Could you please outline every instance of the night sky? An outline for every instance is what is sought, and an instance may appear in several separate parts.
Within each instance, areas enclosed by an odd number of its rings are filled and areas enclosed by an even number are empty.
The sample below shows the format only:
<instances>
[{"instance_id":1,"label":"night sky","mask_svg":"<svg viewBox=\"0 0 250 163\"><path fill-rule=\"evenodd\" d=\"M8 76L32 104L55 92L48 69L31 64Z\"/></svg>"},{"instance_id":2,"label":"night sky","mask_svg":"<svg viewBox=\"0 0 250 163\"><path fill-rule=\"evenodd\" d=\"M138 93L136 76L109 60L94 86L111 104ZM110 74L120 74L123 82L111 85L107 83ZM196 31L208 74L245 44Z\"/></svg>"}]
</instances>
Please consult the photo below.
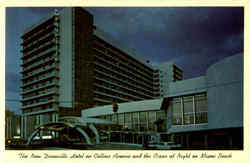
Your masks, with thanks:
<instances>
[{"instance_id":1,"label":"night sky","mask_svg":"<svg viewBox=\"0 0 250 163\"><path fill-rule=\"evenodd\" d=\"M214 63L226 57L238 54L243 52L243 45L244 9L240 7L152 7L143 8L137 7L128 8L122 7L110 8L97 7L99 8L85 8L94 15L94 23L99 27L129 48L134 49L137 53L146 58L153 64L157 64L172 60L184 70L184 79L187 79L200 76L205 74L208 67ZM20 45L21 41L20 37L24 30L31 25L54 10L56 8L22 8L12 7L6 9L6 109L13 111L17 113L21 113L20 95L21 89L21 66L20 68L21 60Z\"/></svg>"}]
</instances>

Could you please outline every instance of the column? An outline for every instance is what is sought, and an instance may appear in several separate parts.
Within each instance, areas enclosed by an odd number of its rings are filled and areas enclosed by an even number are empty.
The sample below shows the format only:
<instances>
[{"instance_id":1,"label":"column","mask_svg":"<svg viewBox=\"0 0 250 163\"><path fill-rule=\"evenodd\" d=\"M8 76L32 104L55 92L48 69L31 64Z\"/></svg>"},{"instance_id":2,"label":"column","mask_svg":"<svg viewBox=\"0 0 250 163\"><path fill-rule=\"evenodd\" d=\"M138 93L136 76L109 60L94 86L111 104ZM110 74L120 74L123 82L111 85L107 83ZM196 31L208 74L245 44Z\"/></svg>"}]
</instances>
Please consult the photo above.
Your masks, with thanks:
<instances>
[{"instance_id":1,"label":"column","mask_svg":"<svg viewBox=\"0 0 250 163\"><path fill-rule=\"evenodd\" d=\"M149 112L146 112L146 120L147 126L146 124L147 128L147 132L149 129Z\"/></svg>"},{"instance_id":2,"label":"column","mask_svg":"<svg viewBox=\"0 0 250 163\"><path fill-rule=\"evenodd\" d=\"M27 116L24 116L24 139L27 139Z\"/></svg>"},{"instance_id":3,"label":"column","mask_svg":"<svg viewBox=\"0 0 250 163\"><path fill-rule=\"evenodd\" d=\"M38 124L42 125L43 123L43 115L42 114L38 116L40 116L40 123ZM44 135L43 134L43 131L41 129L40 131L40 136Z\"/></svg>"},{"instance_id":4,"label":"column","mask_svg":"<svg viewBox=\"0 0 250 163\"><path fill-rule=\"evenodd\" d=\"M183 98L181 97L180 101L181 99L181 105L182 119L182 126L184 123L184 107Z\"/></svg>"},{"instance_id":5,"label":"column","mask_svg":"<svg viewBox=\"0 0 250 163\"><path fill-rule=\"evenodd\" d=\"M232 135L229 135L229 148L232 149L233 147L233 140Z\"/></svg>"},{"instance_id":6,"label":"column","mask_svg":"<svg viewBox=\"0 0 250 163\"><path fill-rule=\"evenodd\" d=\"M6 118L6 136L9 137L9 122L8 124L9 118Z\"/></svg>"},{"instance_id":7,"label":"column","mask_svg":"<svg viewBox=\"0 0 250 163\"><path fill-rule=\"evenodd\" d=\"M154 112L155 116L154 115L155 118L153 122L157 121L157 116L156 112ZM158 126L157 125L153 125L156 126L155 129L156 133L157 132Z\"/></svg>"},{"instance_id":8,"label":"column","mask_svg":"<svg viewBox=\"0 0 250 163\"><path fill-rule=\"evenodd\" d=\"M189 141L189 139L190 135L188 133L186 136L186 142L187 148L190 148Z\"/></svg>"},{"instance_id":9,"label":"column","mask_svg":"<svg viewBox=\"0 0 250 163\"><path fill-rule=\"evenodd\" d=\"M194 124L196 124L196 111L195 100L195 96L193 96L193 112L194 120Z\"/></svg>"},{"instance_id":10,"label":"column","mask_svg":"<svg viewBox=\"0 0 250 163\"><path fill-rule=\"evenodd\" d=\"M9 137L12 138L13 137L12 132L12 118L9 118L9 125L10 129L9 127L10 133Z\"/></svg>"},{"instance_id":11,"label":"column","mask_svg":"<svg viewBox=\"0 0 250 163\"><path fill-rule=\"evenodd\" d=\"M207 133L204 137L204 144L206 150L208 147L208 136Z\"/></svg>"},{"instance_id":12,"label":"column","mask_svg":"<svg viewBox=\"0 0 250 163\"><path fill-rule=\"evenodd\" d=\"M21 129L20 127L21 132L20 135L22 139L23 137L23 116L21 116Z\"/></svg>"}]
</instances>

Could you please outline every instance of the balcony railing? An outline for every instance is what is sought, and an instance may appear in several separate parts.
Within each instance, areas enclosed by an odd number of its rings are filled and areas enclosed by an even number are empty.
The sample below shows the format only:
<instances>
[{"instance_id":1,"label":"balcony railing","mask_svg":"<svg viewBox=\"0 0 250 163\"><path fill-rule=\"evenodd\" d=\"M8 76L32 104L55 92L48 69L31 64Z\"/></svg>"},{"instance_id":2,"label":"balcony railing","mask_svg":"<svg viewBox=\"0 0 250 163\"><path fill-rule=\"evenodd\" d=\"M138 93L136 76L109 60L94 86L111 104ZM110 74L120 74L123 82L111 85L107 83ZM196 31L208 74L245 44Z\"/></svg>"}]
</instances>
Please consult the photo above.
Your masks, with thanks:
<instances>
[{"instance_id":1,"label":"balcony railing","mask_svg":"<svg viewBox=\"0 0 250 163\"><path fill-rule=\"evenodd\" d=\"M103 72L96 69L95 70L95 71L105 76L112 78L114 80L122 82L120 83L125 83L126 85L130 85L132 87L136 89L140 89L151 94L152 94L152 92L138 85L135 85L130 82L128 82L124 80L122 80L118 78L117 77ZM149 94L148 96L150 96Z\"/></svg>"}]
</instances>

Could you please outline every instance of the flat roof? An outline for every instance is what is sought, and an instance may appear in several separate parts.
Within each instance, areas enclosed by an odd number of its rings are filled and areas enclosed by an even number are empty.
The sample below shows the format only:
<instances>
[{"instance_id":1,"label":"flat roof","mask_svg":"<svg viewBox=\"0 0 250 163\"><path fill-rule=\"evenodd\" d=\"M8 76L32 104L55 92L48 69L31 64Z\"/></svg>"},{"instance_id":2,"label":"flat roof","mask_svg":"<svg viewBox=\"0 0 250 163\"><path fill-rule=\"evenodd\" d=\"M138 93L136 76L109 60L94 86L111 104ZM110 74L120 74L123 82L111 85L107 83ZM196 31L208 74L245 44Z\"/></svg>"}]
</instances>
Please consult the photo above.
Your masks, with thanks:
<instances>
[{"instance_id":1,"label":"flat roof","mask_svg":"<svg viewBox=\"0 0 250 163\"><path fill-rule=\"evenodd\" d=\"M161 99L147 100L132 102L130 102L118 104L118 109L117 113L118 113L137 112L142 111L160 110L162 105L163 99L162 97ZM107 105L103 106L100 106L92 108L90 108L82 110L82 117L92 117L105 115L114 114L112 105Z\"/></svg>"}]
</instances>

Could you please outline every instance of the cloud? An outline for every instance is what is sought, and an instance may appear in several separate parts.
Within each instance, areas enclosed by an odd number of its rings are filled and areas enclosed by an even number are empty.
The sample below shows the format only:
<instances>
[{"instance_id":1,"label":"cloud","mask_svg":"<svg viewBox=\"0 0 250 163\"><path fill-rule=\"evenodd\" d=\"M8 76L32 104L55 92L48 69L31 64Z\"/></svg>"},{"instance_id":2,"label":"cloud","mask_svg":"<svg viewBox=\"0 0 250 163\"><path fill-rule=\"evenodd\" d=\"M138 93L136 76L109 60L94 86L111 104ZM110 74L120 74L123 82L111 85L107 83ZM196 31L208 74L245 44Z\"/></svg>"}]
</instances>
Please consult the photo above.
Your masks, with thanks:
<instances>
[{"instance_id":1,"label":"cloud","mask_svg":"<svg viewBox=\"0 0 250 163\"><path fill-rule=\"evenodd\" d=\"M140 55L145 57L155 64L173 60L184 70L184 77L187 79L205 74L207 68L212 64L225 57L233 55L243 51L244 33L244 7L128 7L87 7L86 9L93 15L95 24L129 48L135 49ZM28 27L49 13L53 12L55 8L39 7L8 7L6 11L6 94L7 98L19 98L20 74L19 76L21 62L20 57L20 34Z\"/></svg>"},{"instance_id":2,"label":"cloud","mask_svg":"<svg viewBox=\"0 0 250 163\"><path fill-rule=\"evenodd\" d=\"M7 92L20 93L21 89L20 87L21 85L21 75L19 74L17 74L13 72L10 72L6 73L6 84L5 82L6 90Z\"/></svg>"}]
</instances>

